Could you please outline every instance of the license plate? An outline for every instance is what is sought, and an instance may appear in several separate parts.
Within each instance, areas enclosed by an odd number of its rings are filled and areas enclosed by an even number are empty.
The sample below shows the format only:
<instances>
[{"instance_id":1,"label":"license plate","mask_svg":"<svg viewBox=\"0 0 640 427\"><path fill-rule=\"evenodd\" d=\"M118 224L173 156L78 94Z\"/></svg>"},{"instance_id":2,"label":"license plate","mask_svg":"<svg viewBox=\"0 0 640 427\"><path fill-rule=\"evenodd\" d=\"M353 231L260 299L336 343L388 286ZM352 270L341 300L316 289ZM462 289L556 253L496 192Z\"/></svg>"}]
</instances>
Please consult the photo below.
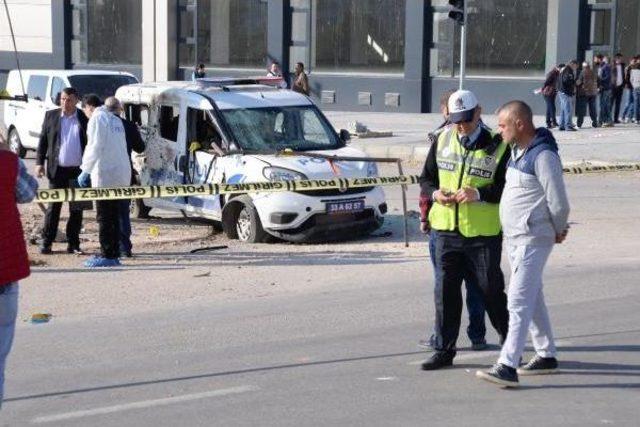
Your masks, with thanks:
<instances>
[{"instance_id":1,"label":"license plate","mask_svg":"<svg viewBox=\"0 0 640 427\"><path fill-rule=\"evenodd\" d=\"M365 206L364 200L349 200L351 201L328 202L326 205L326 209L328 214L335 214L356 212L363 211Z\"/></svg>"}]
</instances>

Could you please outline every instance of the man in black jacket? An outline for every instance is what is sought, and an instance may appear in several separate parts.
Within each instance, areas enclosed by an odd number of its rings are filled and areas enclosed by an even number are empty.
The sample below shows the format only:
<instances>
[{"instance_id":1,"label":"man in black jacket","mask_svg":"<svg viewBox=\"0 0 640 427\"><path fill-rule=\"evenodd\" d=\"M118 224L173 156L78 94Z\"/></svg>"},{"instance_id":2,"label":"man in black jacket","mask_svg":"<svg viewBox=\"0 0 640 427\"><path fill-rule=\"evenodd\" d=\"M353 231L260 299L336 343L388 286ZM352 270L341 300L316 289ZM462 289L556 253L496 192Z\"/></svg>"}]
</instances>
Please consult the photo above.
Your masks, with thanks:
<instances>
[{"instance_id":1,"label":"man in black jacket","mask_svg":"<svg viewBox=\"0 0 640 427\"><path fill-rule=\"evenodd\" d=\"M49 188L68 188L71 181L75 181L80 173L80 166L87 141L86 130L88 121L84 113L76 108L78 100L77 90L70 87L62 90L61 95L61 108L47 112L43 124L37 149L36 166L36 175L42 178L45 174L45 160L46 162L46 174L49 181ZM61 207L62 203L51 203L47 206L39 253L46 254L51 254L51 246L57 234ZM82 209L72 209L70 205L66 231L68 242L67 253L81 253L79 235L82 224Z\"/></svg>"},{"instance_id":2,"label":"man in black jacket","mask_svg":"<svg viewBox=\"0 0 640 427\"><path fill-rule=\"evenodd\" d=\"M576 88L575 82L576 78L576 72L578 64L576 60L572 60L564 67L560 74L560 88L559 92L560 106L560 110L559 131L576 131L576 129L572 122L572 104Z\"/></svg>"}]
</instances>

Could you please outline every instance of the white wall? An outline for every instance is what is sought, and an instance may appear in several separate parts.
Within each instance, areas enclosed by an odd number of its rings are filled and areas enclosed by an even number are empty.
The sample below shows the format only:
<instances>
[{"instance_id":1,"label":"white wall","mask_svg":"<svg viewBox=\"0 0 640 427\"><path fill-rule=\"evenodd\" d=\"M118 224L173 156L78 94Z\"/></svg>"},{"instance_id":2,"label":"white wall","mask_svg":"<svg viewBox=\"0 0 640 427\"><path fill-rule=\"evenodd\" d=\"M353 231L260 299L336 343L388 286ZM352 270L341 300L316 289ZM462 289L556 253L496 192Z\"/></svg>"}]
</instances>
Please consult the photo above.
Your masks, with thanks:
<instances>
[{"instance_id":1,"label":"white wall","mask_svg":"<svg viewBox=\"0 0 640 427\"><path fill-rule=\"evenodd\" d=\"M60 0L7 0L10 15L16 39L17 48L19 52L52 53L52 29L51 2ZM5 11L4 2L0 1L0 51L8 51L13 52L13 47L9 25Z\"/></svg>"}]
</instances>

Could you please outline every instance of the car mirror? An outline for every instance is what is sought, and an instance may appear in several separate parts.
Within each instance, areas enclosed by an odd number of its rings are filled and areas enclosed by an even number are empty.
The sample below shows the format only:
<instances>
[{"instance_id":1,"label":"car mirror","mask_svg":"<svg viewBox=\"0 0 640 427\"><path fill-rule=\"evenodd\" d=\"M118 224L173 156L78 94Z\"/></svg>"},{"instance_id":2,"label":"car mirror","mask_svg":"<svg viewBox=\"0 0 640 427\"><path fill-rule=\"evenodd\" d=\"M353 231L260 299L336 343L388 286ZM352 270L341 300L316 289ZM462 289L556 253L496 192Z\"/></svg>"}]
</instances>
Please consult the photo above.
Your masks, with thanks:
<instances>
[{"instance_id":1,"label":"car mirror","mask_svg":"<svg viewBox=\"0 0 640 427\"><path fill-rule=\"evenodd\" d=\"M351 137L351 136L349 131L345 129L341 129L339 132L339 136L343 143L346 144L350 141Z\"/></svg>"}]
</instances>

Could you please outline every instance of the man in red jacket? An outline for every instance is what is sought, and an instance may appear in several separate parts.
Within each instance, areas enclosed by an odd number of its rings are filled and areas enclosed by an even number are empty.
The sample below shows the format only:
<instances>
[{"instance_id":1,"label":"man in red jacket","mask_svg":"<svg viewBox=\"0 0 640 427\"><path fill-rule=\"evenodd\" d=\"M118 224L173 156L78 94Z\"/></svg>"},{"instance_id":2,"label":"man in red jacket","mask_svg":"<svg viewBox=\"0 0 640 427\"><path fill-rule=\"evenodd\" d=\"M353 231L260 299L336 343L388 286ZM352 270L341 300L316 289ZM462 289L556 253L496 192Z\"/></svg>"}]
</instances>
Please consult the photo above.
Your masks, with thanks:
<instances>
[{"instance_id":1,"label":"man in red jacket","mask_svg":"<svg viewBox=\"0 0 640 427\"><path fill-rule=\"evenodd\" d=\"M2 403L4 380L5 361L11 348L14 335L18 304L18 280L28 277L30 273L29 261L17 204L29 202L34 199L38 185L37 181L27 173L26 168L20 159L9 150L4 140L0 135L0 408Z\"/></svg>"}]
</instances>

